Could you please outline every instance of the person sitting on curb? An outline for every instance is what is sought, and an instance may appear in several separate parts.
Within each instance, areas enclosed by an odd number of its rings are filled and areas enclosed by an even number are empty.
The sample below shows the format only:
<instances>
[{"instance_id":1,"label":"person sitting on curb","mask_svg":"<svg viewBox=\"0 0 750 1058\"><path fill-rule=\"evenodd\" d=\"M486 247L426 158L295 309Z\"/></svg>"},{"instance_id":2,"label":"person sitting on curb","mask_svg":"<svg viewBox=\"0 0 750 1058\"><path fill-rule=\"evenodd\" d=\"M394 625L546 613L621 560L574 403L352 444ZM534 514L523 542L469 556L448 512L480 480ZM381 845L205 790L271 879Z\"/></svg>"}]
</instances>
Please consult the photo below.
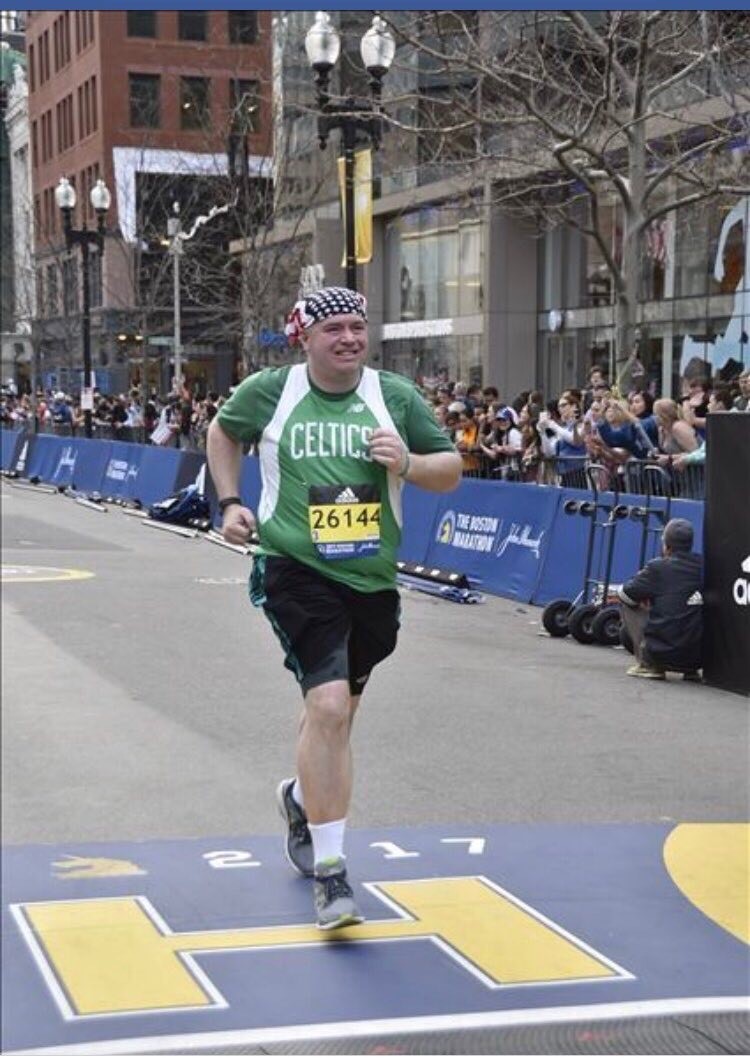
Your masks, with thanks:
<instances>
[{"instance_id":1,"label":"person sitting on curb","mask_svg":"<svg viewBox=\"0 0 750 1058\"><path fill-rule=\"evenodd\" d=\"M687 519L675 518L668 522L662 535L662 557L653 559L618 591L622 607L623 623L632 640L637 663L627 670L628 675L664 681L667 670L683 672L686 680L700 682L702 630L703 632L702 557L693 551L693 527Z\"/></svg>"}]
</instances>

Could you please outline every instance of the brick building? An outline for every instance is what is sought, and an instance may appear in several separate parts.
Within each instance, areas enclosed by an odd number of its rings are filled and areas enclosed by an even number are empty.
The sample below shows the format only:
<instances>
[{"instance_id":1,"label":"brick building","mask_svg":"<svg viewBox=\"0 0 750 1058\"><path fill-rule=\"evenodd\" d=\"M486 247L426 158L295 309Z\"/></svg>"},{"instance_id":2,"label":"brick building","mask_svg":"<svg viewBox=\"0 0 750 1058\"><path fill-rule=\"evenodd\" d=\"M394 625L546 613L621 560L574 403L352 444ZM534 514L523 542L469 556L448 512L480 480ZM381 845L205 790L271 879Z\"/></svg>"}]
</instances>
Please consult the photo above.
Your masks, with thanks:
<instances>
[{"instance_id":1,"label":"brick building","mask_svg":"<svg viewBox=\"0 0 750 1058\"><path fill-rule=\"evenodd\" d=\"M79 309L80 261L65 251L61 216L53 192L62 175L74 184L78 197L73 224L96 225L88 195L96 180L103 177L112 194L103 262L91 255L92 363L101 389L120 390L140 380L145 349L151 358L150 384L163 389L171 372L165 355L173 329L172 265L168 254L167 221L174 200L180 202L183 231L190 228L197 217L226 202L236 190L229 168L255 177L264 172L270 145L270 15L253 11L132 11L36 11L29 14L27 36L32 183L38 308L35 333L40 375L49 383L75 387L82 358ZM201 388L225 388L231 378L240 335L237 303L237 334L232 334L233 304L217 304L213 314L201 301L200 290L209 289L206 253L216 267L229 233L226 223L205 225L184 257L185 284L181 291L184 374Z\"/></svg>"}]
</instances>

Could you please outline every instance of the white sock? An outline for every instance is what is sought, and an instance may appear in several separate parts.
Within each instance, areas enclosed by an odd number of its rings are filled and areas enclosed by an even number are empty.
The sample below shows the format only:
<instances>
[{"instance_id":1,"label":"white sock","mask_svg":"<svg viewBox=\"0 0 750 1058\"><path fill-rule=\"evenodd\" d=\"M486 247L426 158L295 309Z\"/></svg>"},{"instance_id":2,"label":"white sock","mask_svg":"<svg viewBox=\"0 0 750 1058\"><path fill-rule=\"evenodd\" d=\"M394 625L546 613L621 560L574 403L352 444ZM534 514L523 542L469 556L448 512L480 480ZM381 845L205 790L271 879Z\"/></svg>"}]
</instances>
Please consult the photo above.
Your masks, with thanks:
<instances>
[{"instance_id":1,"label":"white sock","mask_svg":"<svg viewBox=\"0 0 750 1058\"><path fill-rule=\"evenodd\" d=\"M324 861L344 858L343 853L344 836L346 824L346 819L340 820L318 825L309 824L313 844L314 856L314 861L316 865Z\"/></svg>"},{"instance_id":2,"label":"white sock","mask_svg":"<svg viewBox=\"0 0 750 1058\"><path fill-rule=\"evenodd\" d=\"M302 789L299 778L296 778L291 792L293 798L299 807L304 810L304 802Z\"/></svg>"}]
</instances>

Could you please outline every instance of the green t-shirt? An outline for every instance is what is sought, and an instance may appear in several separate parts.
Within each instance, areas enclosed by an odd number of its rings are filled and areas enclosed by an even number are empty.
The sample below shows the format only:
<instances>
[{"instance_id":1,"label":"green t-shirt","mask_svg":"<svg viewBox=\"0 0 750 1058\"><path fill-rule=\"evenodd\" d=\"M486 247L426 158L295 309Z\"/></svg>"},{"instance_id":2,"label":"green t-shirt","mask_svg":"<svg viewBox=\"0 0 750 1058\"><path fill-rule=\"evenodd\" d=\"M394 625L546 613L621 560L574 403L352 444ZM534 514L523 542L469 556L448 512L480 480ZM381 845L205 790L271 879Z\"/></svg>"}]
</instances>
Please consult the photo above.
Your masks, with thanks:
<instances>
[{"instance_id":1,"label":"green t-shirt","mask_svg":"<svg viewBox=\"0 0 750 1058\"><path fill-rule=\"evenodd\" d=\"M311 384L305 364L261 371L246 379L217 413L222 430L237 440L258 444L262 489L257 515L261 549L268 554L290 556L362 592L379 590L395 586L396 554L400 542L402 480L369 457L368 440L375 427L395 429L413 453L422 454L455 450L413 385L402 376L366 368L356 389L346 393L325 393Z\"/></svg>"}]
</instances>

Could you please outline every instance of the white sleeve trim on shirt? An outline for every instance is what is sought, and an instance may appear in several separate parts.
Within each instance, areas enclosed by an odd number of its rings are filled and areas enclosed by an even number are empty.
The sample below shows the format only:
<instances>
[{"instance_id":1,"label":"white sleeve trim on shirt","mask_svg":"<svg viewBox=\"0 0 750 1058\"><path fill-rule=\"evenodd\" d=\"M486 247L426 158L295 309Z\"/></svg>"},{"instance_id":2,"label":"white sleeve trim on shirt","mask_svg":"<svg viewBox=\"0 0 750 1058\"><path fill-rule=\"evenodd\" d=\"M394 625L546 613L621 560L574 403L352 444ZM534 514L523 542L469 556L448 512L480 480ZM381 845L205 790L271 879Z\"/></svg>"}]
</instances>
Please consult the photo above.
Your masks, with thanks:
<instances>
[{"instance_id":1,"label":"white sleeve trim on shirt","mask_svg":"<svg viewBox=\"0 0 750 1058\"><path fill-rule=\"evenodd\" d=\"M278 501L280 484L279 454L278 447L281 436L286 423L296 407L310 390L306 363L293 365L290 370L272 419L264 429L258 446L262 487L258 511L258 519L261 524L273 516Z\"/></svg>"},{"instance_id":2,"label":"white sleeve trim on shirt","mask_svg":"<svg viewBox=\"0 0 750 1058\"><path fill-rule=\"evenodd\" d=\"M380 427L398 433L396 426L386 406L381 384L379 372L369 367L365 367L356 393L369 407L376 419ZM404 482L397 474L389 472L387 476L389 503L396 523L400 530L403 521L401 495Z\"/></svg>"}]
</instances>

